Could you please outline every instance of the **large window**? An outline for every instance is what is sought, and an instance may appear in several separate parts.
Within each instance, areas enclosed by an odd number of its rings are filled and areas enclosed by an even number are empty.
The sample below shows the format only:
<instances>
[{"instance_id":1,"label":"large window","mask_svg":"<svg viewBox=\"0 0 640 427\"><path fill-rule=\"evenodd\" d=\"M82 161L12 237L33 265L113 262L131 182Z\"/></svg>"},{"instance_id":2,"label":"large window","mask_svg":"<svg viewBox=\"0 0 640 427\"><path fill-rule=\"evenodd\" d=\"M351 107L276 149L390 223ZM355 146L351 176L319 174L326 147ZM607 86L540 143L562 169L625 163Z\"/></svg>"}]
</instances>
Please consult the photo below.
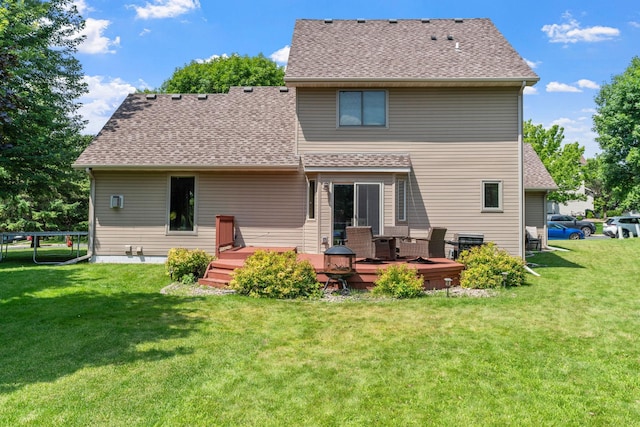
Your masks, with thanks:
<instances>
[{"instance_id":1,"label":"large window","mask_svg":"<svg viewBox=\"0 0 640 427\"><path fill-rule=\"evenodd\" d=\"M170 182L169 231L194 231L195 223L195 177L171 177Z\"/></svg>"},{"instance_id":2,"label":"large window","mask_svg":"<svg viewBox=\"0 0 640 427\"><path fill-rule=\"evenodd\" d=\"M483 181L482 185L483 199L482 210L485 211L502 212L502 181Z\"/></svg>"},{"instance_id":3,"label":"large window","mask_svg":"<svg viewBox=\"0 0 640 427\"><path fill-rule=\"evenodd\" d=\"M387 126L386 115L386 91L339 91L339 126Z\"/></svg>"}]
</instances>

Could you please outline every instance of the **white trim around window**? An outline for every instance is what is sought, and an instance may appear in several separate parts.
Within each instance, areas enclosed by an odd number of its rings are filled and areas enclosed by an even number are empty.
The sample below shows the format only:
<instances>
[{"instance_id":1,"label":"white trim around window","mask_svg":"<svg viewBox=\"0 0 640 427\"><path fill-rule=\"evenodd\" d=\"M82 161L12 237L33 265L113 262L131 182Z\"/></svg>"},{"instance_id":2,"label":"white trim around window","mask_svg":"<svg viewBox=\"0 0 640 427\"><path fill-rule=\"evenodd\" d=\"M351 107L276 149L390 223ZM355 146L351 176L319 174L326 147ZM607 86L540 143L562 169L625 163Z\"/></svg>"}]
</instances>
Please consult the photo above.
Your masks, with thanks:
<instances>
[{"instance_id":1,"label":"white trim around window","mask_svg":"<svg viewBox=\"0 0 640 427\"><path fill-rule=\"evenodd\" d=\"M169 174L167 178L166 219L166 235L197 235L198 231L198 176L191 174ZM181 207L177 206L172 209L172 200L176 195L173 190L178 190L173 188L175 186L182 186L191 192L191 198L188 194L183 196L184 202ZM182 216L184 221L178 222L176 216ZM189 181L192 180L192 185L189 190ZM182 214L177 210L183 210ZM178 203L174 199L173 203Z\"/></svg>"},{"instance_id":2,"label":"white trim around window","mask_svg":"<svg viewBox=\"0 0 640 427\"><path fill-rule=\"evenodd\" d=\"M481 188L482 198L482 205L481 212L503 212L503 182L500 180L483 180Z\"/></svg>"},{"instance_id":3,"label":"white trim around window","mask_svg":"<svg viewBox=\"0 0 640 427\"><path fill-rule=\"evenodd\" d=\"M396 220L404 223L407 219L407 179L403 177L396 179Z\"/></svg>"},{"instance_id":4,"label":"white trim around window","mask_svg":"<svg viewBox=\"0 0 640 427\"><path fill-rule=\"evenodd\" d=\"M343 129L382 128L388 128L388 101L389 95L387 90L338 90L336 97L336 120L337 128Z\"/></svg>"}]
</instances>

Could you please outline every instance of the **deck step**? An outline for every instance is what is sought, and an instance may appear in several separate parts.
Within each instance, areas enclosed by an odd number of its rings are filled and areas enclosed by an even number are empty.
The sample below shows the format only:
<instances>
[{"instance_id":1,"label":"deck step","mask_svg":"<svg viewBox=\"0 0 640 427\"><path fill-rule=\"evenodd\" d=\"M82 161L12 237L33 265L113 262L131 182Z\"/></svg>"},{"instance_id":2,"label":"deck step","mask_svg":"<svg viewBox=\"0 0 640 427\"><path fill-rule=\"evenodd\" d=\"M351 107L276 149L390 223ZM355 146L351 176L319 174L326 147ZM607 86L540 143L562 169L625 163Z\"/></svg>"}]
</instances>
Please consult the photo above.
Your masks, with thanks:
<instances>
[{"instance_id":1,"label":"deck step","mask_svg":"<svg viewBox=\"0 0 640 427\"><path fill-rule=\"evenodd\" d=\"M226 280L220 279L204 278L200 278L202 279L198 279L198 284L201 285L208 286L216 288L228 288L229 282Z\"/></svg>"}]
</instances>

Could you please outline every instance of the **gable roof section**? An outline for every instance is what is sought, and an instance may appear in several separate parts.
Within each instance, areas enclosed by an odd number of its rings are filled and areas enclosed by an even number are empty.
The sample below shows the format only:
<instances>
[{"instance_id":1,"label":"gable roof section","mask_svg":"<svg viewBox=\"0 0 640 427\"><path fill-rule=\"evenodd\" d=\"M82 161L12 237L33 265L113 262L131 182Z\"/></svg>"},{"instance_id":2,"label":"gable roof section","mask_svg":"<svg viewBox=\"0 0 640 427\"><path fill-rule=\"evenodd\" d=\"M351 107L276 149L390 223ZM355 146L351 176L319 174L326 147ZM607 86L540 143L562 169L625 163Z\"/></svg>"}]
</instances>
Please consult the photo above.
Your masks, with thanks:
<instances>
[{"instance_id":1,"label":"gable roof section","mask_svg":"<svg viewBox=\"0 0 640 427\"><path fill-rule=\"evenodd\" d=\"M90 145L73 164L75 168L124 169L261 169L299 169L300 161L295 150L295 88L253 87L249 91L235 86L226 94L196 95L158 95L132 94L127 97Z\"/></svg>"},{"instance_id":2,"label":"gable roof section","mask_svg":"<svg viewBox=\"0 0 640 427\"><path fill-rule=\"evenodd\" d=\"M523 143L524 185L525 190L557 190L558 188L552 177L531 145L527 143Z\"/></svg>"},{"instance_id":3,"label":"gable roof section","mask_svg":"<svg viewBox=\"0 0 640 427\"><path fill-rule=\"evenodd\" d=\"M449 85L522 85L523 81L532 86L539 78L508 42L489 19L478 19L384 20L296 20L285 80L288 85L297 86L340 85L345 86L370 85L374 82L388 86Z\"/></svg>"}]
</instances>

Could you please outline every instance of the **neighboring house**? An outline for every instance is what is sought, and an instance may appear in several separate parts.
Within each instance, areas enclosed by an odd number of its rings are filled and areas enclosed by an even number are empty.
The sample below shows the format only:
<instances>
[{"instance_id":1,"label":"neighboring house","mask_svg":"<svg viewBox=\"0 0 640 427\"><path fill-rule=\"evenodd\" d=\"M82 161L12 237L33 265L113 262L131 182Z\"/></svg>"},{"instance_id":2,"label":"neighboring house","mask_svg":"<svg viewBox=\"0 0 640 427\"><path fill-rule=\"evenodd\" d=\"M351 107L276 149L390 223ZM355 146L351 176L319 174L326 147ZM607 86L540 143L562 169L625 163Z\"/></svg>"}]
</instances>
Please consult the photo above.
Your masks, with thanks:
<instances>
[{"instance_id":1,"label":"neighboring house","mask_svg":"<svg viewBox=\"0 0 640 427\"><path fill-rule=\"evenodd\" d=\"M586 188L583 181L580 187L575 193L585 200L572 200L565 203L561 203L551 200L547 202L547 214L558 214L576 216L585 216L588 211L594 211L594 192L588 188ZM586 165L586 158L581 157L580 162L582 166Z\"/></svg>"},{"instance_id":2,"label":"neighboring house","mask_svg":"<svg viewBox=\"0 0 640 427\"><path fill-rule=\"evenodd\" d=\"M489 20L300 20L296 22L285 80L287 87L232 88L227 95L129 95L74 166L86 169L92 178L90 223L91 249L94 261L152 262L164 260L169 247L199 248L215 252L215 215L234 215L238 245L270 246L295 246L300 252L320 253L340 238L346 224L370 225L379 234L390 225L408 225L413 236L426 236L429 227L446 226L448 239L458 232L479 232L513 254L524 255L524 223L530 220L544 227L545 196L553 181L540 185L526 181L528 150L522 142L523 89L540 80Z\"/></svg>"}]
</instances>

